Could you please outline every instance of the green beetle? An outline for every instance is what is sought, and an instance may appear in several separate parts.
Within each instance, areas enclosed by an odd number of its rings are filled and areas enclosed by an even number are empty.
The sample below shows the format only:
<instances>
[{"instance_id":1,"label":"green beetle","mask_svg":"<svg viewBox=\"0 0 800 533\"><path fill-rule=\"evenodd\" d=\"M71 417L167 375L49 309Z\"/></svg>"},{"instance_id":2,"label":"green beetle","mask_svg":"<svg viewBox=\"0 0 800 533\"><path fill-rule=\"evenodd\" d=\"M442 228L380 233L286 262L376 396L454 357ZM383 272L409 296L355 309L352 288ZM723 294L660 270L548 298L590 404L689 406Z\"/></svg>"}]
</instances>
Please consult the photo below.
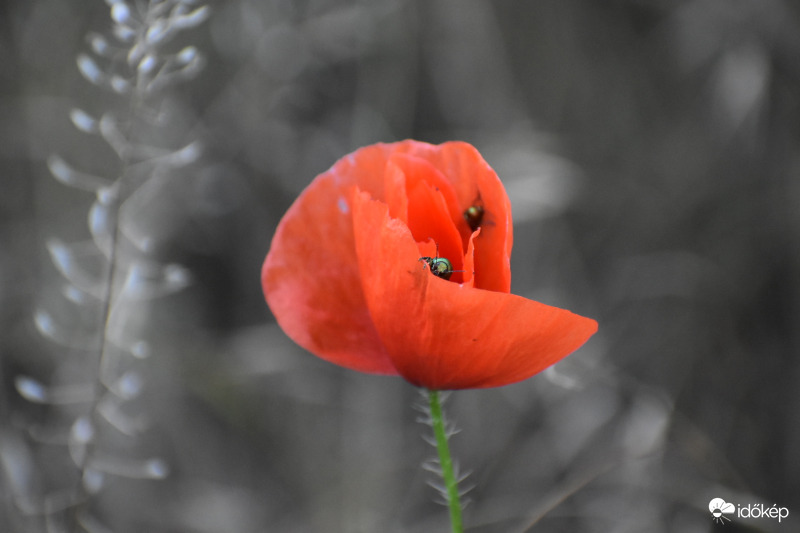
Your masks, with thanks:
<instances>
[{"instance_id":1,"label":"green beetle","mask_svg":"<svg viewBox=\"0 0 800 533\"><path fill-rule=\"evenodd\" d=\"M424 261L429 267L433 275L448 281L454 271L451 263L448 259L441 257L422 257L418 260Z\"/></svg>"}]
</instances>

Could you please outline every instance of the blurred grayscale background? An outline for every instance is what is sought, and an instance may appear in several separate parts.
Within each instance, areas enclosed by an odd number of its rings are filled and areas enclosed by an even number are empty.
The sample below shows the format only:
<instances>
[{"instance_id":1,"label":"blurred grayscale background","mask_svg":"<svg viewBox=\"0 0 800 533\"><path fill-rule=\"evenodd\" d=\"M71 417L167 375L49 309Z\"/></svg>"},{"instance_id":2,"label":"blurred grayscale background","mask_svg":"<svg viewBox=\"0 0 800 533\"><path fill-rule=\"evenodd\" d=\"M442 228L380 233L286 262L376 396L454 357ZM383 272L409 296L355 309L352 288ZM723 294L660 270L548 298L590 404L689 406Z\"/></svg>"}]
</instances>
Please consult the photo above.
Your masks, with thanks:
<instances>
[{"instance_id":1,"label":"blurred grayscale background","mask_svg":"<svg viewBox=\"0 0 800 533\"><path fill-rule=\"evenodd\" d=\"M800 512L800 88L800 5L786 0L554 0L525 2L462 0L249 0L209 1L15 0L0 9L0 531L372 533L447 532L447 514L421 465L436 453L421 437L431 429L417 422L421 393L400 379L357 374L318 360L284 337L263 301L258 274L277 222L301 189L340 157L365 144L411 138L436 143L457 138L474 144L496 170L511 195L515 220L512 292L598 319L600 330L584 347L547 372L511 387L453 393L445 408L461 431L452 441L453 452L469 475L465 522L470 533L797 531ZM707 504L715 496L734 503L787 506L790 518L713 522Z\"/></svg>"}]
</instances>

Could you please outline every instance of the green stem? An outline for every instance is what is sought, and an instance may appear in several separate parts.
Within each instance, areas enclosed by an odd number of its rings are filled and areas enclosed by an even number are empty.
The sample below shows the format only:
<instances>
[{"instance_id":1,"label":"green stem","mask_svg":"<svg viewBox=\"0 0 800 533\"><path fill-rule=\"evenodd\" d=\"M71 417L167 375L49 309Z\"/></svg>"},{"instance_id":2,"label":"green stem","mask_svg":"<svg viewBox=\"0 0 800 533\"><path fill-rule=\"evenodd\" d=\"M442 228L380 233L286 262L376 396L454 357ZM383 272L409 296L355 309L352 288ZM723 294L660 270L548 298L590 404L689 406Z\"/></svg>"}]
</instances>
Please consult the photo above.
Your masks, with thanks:
<instances>
[{"instance_id":1,"label":"green stem","mask_svg":"<svg viewBox=\"0 0 800 533\"><path fill-rule=\"evenodd\" d=\"M448 443L448 438L445 426L439 391L435 390L429 390L429 396L431 419L435 437L443 479L445 484L446 494L449 508L452 533L463 533L460 502L458 488L458 481L455 476Z\"/></svg>"}]
</instances>

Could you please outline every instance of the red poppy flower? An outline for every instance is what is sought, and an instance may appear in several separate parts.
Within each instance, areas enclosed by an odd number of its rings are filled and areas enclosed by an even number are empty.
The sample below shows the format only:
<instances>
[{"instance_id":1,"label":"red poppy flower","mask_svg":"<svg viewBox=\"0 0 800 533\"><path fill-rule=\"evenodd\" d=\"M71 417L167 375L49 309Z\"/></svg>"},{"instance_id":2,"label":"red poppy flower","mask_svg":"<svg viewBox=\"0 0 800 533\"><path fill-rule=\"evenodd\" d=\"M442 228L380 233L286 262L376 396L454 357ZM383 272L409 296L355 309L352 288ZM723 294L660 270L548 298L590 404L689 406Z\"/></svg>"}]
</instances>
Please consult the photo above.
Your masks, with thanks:
<instances>
[{"instance_id":1,"label":"red poppy flower","mask_svg":"<svg viewBox=\"0 0 800 533\"><path fill-rule=\"evenodd\" d=\"M349 154L312 182L289 209L278 226L262 270L262 285L268 304L282 329L298 344L324 360L362 372L399 375L415 385L437 390L494 387L517 382L536 374L580 347L597 329L596 321L509 293L512 228L509 200L496 174L469 143L450 142L437 146L410 140L397 143L371 145ZM446 257L453 267L447 267L437 259Z\"/></svg>"}]
</instances>

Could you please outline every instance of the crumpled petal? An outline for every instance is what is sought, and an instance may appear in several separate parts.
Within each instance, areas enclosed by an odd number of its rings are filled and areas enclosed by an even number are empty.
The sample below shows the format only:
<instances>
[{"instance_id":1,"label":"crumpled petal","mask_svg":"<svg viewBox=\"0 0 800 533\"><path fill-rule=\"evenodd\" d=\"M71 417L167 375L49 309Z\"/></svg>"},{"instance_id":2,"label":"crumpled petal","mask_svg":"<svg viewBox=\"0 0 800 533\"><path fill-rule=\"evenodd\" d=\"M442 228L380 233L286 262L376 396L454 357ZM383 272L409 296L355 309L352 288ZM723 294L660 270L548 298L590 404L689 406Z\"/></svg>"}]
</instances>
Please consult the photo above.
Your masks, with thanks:
<instances>
[{"instance_id":1,"label":"crumpled petal","mask_svg":"<svg viewBox=\"0 0 800 533\"><path fill-rule=\"evenodd\" d=\"M505 385L526 379L558 361L580 347L597 329L596 321L511 294L465 287L433 276L419 259L417 246L408 228L400 221L389 217L387 207L363 191L353 195L354 232L363 289L367 305L381 340L399 374L413 384L432 389L484 388Z\"/></svg>"}]
</instances>

